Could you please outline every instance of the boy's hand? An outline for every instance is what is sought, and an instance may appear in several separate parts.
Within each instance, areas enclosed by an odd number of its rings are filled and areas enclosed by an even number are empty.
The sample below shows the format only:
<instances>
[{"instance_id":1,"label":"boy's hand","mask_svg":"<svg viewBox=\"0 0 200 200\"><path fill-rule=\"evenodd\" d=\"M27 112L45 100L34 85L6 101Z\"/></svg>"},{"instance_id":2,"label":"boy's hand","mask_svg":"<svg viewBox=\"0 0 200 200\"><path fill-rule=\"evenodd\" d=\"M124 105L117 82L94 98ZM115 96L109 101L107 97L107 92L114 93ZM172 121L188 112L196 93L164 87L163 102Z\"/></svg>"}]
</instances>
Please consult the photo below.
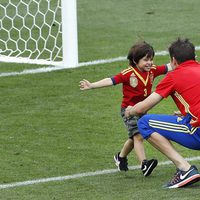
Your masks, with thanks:
<instances>
[{"instance_id":1,"label":"boy's hand","mask_svg":"<svg viewBox=\"0 0 200 200\"><path fill-rule=\"evenodd\" d=\"M84 80L80 81L80 86L79 84L80 90L85 90L92 89L92 82L91 84L88 80L82 79Z\"/></svg>"}]
</instances>

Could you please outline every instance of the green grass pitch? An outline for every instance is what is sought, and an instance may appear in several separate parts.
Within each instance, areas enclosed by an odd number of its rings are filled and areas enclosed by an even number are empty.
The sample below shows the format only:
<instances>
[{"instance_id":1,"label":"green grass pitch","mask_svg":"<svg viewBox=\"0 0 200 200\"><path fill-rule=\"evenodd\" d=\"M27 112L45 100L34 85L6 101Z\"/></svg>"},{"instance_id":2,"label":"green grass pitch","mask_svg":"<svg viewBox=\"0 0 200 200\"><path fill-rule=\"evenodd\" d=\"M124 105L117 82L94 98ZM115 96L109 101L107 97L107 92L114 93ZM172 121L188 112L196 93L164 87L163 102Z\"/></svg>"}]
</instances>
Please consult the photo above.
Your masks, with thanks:
<instances>
[{"instance_id":1,"label":"green grass pitch","mask_svg":"<svg viewBox=\"0 0 200 200\"><path fill-rule=\"evenodd\" d=\"M75 69L70 69L47 73L5 77L0 77L0 164L0 185L44 178L64 176L115 168L113 157L116 152L120 150L127 137L127 134L119 114L121 99L121 86L81 92L79 88L79 81L84 78L93 81L114 75L126 67L127 61L100 65L88 66ZM185 1L160 0L156 1L151 0L133 1L102 0L101 2L94 0L78 0L79 52L80 62L121 56L125 56L132 43L139 39L143 39L152 44L156 51L166 50L169 43L177 37L189 37L196 46L200 45L199 34L200 30L198 9L200 5L198 0ZM157 167L150 177L144 178L140 170L131 170L126 173L115 173L85 177L75 179L43 183L4 189L0 189L0 200L6 200L103 200L153 199L198 200L200 193L200 184L198 183L188 188L167 190L162 188L163 184L172 178L175 171L174 165L163 165ZM19 71L26 69L42 67L35 65L0 63L0 73L5 72ZM176 108L169 97L151 111L153 113L172 113ZM145 142L147 156L156 158L161 162L168 160L164 156ZM199 156L199 151L192 151L176 145L181 154L187 158ZM157 65L169 62L168 56L157 56L154 61ZM133 152L129 157L129 165L134 166L139 164ZM200 161L191 161L200 169ZM199 51L196 56L200 56Z\"/></svg>"}]
</instances>

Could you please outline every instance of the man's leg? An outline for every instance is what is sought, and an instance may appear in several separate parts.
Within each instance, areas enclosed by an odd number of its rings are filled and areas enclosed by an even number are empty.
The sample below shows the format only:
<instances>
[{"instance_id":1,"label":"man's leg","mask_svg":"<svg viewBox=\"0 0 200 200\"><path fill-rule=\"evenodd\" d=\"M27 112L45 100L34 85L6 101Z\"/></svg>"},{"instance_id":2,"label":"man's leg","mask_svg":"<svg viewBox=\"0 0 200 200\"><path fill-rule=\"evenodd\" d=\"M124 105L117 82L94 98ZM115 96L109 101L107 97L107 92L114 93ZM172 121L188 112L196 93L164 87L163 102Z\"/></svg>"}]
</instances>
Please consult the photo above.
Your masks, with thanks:
<instances>
[{"instance_id":1,"label":"man's leg","mask_svg":"<svg viewBox=\"0 0 200 200\"><path fill-rule=\"evenodd\" d=\"M170 182L165 185L165 187L170 188L176 188L181 187L192 184L200 180L200 175L197 168L195 166L191 166L175 149L170 141L172 140L189 148L194 149L200 149L200 141L198 137L191 135L196 133L191 128L189 124L184 123L180 123L181 119L176 120L178 118L174 116L160 115L144 115L138 122L138 127L142 136L146 139L156 148L166 156L174 163L177 168L177 172Z\"/></svg>"},{"instance_id":2,"label":"man's leg","mask_svg":"<svg viewBox=\"0 0 200 200\"><path fill-rule=\"evenodd\" d=\"M151 135L147 140L157 149L172 161L178 169L185 171L187 171L191 166L175 149L170 141L161 135L155 132L151 134Z\"/></svg>"},{"instance_id":3,"label":"man's leg","mask_svg":"<svg viewBox=\"0 0 200 200\"><path fill-rule=\"evenodd\" d=\"M190 123L189 123L191 118L189 117L181 118L176 116L166 115L147 114L138 120L138 127L140 132L144 139L148 139L151 135L151 134L155 132L169 140L173 141L181 145L190 149L200 150L200 129L195 128L191 127Z\"/></svg>"}]
</instances>

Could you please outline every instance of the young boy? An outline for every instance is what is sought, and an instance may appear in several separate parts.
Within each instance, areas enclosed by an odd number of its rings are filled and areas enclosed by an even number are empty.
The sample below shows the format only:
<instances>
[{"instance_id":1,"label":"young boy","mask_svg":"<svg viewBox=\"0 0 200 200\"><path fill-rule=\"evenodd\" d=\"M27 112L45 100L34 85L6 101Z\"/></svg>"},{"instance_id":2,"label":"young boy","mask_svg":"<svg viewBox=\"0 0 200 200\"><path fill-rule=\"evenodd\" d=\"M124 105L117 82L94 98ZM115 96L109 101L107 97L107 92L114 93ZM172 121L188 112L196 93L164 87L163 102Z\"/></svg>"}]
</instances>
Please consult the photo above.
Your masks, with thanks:
<instances>
[{"instance_id":1,"label":"young boy","mask_svg":"<svg viewBox=\"0 0 200 200\"><path fill-rule=\"evenodd\" d=\"M80 89L85 90L105 87L114 85L122 83L123 87L123 99L121 105L121 115L126 126L128 131L128 139L124 144L120 152L117 153L114 157L115 163L117 166L119 171L128 171L128 166L127 157L134 147L134 149L138 159L141 165L141 169L144 176L149 176L153 170L157 165L157 160L155 159L147 160L144 149L143 140L137 128L137 124L138 116L132 116L129 118L125 118L125 109L129 106L133 106L139 102L143 100L150 95L154 78L169 71L170 65L157 66L153 66L154 50L152 46L145 42L139 42L132 46L128 54L127 58L129 61L129 67L118 74L110 78L106 78L96 82L91 83L87 80L83 79L80 83Z\"/></svg>"}]
</instances>

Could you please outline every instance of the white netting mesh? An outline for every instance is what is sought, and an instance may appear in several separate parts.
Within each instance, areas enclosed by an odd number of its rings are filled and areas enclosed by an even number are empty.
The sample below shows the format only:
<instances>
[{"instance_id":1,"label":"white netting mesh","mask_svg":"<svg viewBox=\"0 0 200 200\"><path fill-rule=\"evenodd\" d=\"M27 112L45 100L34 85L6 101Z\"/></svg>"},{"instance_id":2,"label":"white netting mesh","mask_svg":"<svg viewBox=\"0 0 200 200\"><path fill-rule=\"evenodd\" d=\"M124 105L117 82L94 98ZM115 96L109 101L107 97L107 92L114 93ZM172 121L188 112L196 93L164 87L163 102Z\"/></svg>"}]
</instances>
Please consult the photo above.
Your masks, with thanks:
<instances>
[{"instance_id":1,"label":"white netting mesh","mask_svg":"<svg viewBox=\"0 0 200 200\"><path fill-rule=\"evenodd\" d=\"M62 41L61 18L61 0L7 0L5 4L0 2L0 57L8 57L35 60L60 61L62 60Z\"/></svg>"}]
</instances>

